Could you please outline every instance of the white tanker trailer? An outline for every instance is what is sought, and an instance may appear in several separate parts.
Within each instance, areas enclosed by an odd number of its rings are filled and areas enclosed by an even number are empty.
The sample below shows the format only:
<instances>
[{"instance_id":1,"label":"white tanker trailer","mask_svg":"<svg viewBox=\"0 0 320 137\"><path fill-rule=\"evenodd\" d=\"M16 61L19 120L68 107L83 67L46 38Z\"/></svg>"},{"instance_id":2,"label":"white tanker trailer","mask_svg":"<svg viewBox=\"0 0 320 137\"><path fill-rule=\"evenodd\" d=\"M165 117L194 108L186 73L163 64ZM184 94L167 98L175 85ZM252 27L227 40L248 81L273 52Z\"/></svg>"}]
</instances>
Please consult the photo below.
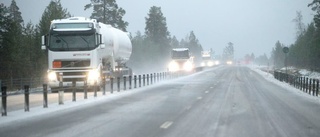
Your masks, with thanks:
<instances>
[{"instance_id":1,"label":"white tanker trailer","mask_svg":"<svg viewBox=\"0 0 320 137\"><path fill-rule=\"evenodd\" d=\"M85 81L87 81L88 86L93 86L96 81L97 85L102 85L102 78L106 78L114 76L129 75L132 73L131 68L126 67L125 63L129 60L132 50L132 45L127 33L108 25L98 22L94 19L90 19L82 17L70 17L72 18L53 20L51 23L49 34L45 36L42 36L42 49L44 50L48 49L48 85L53 89L59 87L59 82L63 80L63 87L68 87L72 86L72 82L75 81L77 86L83 86Z\"/></svg>"}]
</instances>

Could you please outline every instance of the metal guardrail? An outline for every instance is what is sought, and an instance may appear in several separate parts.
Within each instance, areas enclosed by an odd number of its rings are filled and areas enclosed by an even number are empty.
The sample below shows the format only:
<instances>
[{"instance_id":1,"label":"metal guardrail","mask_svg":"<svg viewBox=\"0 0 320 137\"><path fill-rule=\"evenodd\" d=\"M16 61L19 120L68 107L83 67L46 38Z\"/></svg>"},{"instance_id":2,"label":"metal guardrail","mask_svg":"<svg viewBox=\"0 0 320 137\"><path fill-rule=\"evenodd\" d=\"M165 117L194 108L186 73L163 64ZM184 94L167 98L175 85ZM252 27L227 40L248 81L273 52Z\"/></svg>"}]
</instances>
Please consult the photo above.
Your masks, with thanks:
<instances>
[{"instance_id":1,"label":"metal guardrail","mask_svg":"<svg viewBox=\"0 0 320 137\"><path fill-rule=\"evenodd\" d=\"M277 80L285 82L289 84L302 91L314 96L319 96L319 79L313 79L311 78L298 76L292 75L277 71L274 71L274 76Z\"/></svg>"},{"instance_id":2,"label":"metal guardrail","mask_svg":"<svg viewBox=\"0 0 320 137\"><path fill-rule=\"evenodd\" d=\"M7 91L7 87L8 83L4 83L0 79L1 104L2 104L1 109L2 116L7 116L7 99L10 95L15 94L24 94L24 100L25 98L24 107L24 111L30 111L29 106L31 100L29 97L30 93L39 92L43 92L43 107L46 108L48 107L48 92L58 92L58 99L59 105L64 105L63 99L65 90L72 90L72 101L75 102L76 100L76 94L77 94L76 90L80 88L80 87L76 87L76 82L73 82L73 85L70 87L62 87L62 83L60 88L53 90L48 90L48 87L41 79L38 81L23 81L21 80L19 84L15 84L20 88L18 92ZM110 81L103 80L104 84L102 92L102 95L105 95L106 89L106 85L110 84L110 93L113 94L115 84L118 92L137 88L151 85L156 83L167 79L171 79L183 76L185 75L178 73L162 72L160 73L155 73L139 75L119 77L115 78L111 78ZM84 87L81 87L83 89L84 99L87 99L87 95L88 87L85 82ZM94 97L97 97L97 89L95 85L93 89ZM41 87L36 87L39 85L35 84L40 81L42 81ZM122 82L122 87L121 85Z\"/></svg>"}]
</instances>

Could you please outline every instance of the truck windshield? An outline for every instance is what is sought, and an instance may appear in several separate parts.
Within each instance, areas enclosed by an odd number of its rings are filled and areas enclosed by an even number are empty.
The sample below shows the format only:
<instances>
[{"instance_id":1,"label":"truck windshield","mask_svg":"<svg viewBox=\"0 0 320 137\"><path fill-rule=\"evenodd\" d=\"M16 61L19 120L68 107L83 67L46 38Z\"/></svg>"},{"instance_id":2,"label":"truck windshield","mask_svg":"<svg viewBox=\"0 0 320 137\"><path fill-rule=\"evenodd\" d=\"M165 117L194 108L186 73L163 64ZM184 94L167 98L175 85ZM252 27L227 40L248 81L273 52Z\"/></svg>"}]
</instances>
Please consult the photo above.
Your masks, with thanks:
<instances>
[{"instance_id":1,"label":"truck windshield","mask_svg":"<svg viewBox=\"0 0 320 137\"><path fill-rule=\"evenodd\" d=\"M173 49L172 54L172 59L189 59L190 58L189 53L189 51L188 50L182 51L174 51Z\"/></svg>"},{"instance_id":2,"label":"truck windshield","mask_svg":"<svg viewBox=\"0 0 320 137\"><path fill-rule=\"evenodd\" d=\"M50 35L49 44L49 49L53 51L81 51L92 50L96 48L95 37L94 33L90 33L72 34L61 34L55 33Z\"/></svg>"}]
</instances>

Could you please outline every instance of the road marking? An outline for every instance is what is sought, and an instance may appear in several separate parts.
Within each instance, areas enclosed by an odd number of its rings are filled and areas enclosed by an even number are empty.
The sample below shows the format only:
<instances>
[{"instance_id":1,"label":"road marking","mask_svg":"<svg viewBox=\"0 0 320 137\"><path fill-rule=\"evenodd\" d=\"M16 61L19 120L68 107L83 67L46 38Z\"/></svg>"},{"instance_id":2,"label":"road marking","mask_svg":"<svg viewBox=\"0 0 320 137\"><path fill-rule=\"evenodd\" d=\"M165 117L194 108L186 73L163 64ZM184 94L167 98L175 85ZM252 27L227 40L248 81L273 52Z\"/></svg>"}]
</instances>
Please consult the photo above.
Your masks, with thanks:
<instances>
[{"instance_id":1,"label":"road marking","mask_svg":"<svg viewBox=\"0 0 320 137\"><path fill-rule=\"evenodd\" d=\"M191 108L191 106L186 107L187 110L190 110Z\"/></svg>"},{"instance_id":2,"label":"road marking","mask_svg":"<svg viewBox=\"0 0 320 137\"><path fill-rule=\"evenodd\" d=\"M209 87L212 89L214 87ZM215 85L216 85L216 84L215 83Z\"/></svg>"},{"instance_id":3,"label":"road marking","mask_svg":"<svg viewBox=\"0 0 320 137\"><path fill-rule=\"evenodd\" d=\"M210 92L209 91L205 91L206 94Z\"/></svg>"},{"instance_id":4,"label":"road marking","mask_svg":"<svg viewBox=\"0 0 320 137\"><path fill-rule=\"evenodd\" d=\"M201 97L196 98L199 100L200 100L203 98Z\"/></svg>"},{"instance_id":5,"label":"road marking","mask_svg":"<svg viewBox=\"0 0 320 137\"><path fill-rule=\"evenodd\" d=\"M172 121L168 121L164 123L160 126L160 128L165 129L169 128L173 123Z\"/></svg>"}]
</instances>

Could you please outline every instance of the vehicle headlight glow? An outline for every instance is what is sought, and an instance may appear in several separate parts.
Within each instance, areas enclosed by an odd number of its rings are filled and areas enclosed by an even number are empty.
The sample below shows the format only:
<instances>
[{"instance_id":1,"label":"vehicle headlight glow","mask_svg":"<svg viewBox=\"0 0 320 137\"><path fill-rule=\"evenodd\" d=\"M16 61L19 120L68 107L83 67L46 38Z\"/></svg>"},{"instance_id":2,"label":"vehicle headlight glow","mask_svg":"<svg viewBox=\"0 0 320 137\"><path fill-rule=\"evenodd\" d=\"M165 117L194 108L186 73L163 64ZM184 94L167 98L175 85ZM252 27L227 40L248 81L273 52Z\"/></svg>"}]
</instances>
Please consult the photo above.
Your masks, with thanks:
<instances>
[{"instance_id":1,"label":"vehicle headlight glow","mask_svg":"<svg viewBox=\"0 0 320 137\"><path fill-rule=\"evenodd\" d=\"M56 72L52 71L48 73L48 80L51 81L57 81L57 77Z\"/></svg>"},{"instance_id":2,"label":"vehicle headlight glow","mask_svg":"<svg viewBox=\"0 0 320 137\"><path fill-rule=\"evenodd\" d=\"M174 72L174 71L178 71L179 70L179 66L177 62L173 61L172 60L169 64L169 71Z\"/></svg>"},{"instance_id":3,"label":"vehicle headlight glow","mask_svg":"<svg viewBox=\"0 0 320 137\"><path fill-rule=\"evenodd\" d=\"M211 61L210 60L207 64L207 66L213 66L215 64Z\"/></svg>"},{"instance_id":4,"label":"vehicle headlight glow","mask_svg":"<svg viewBox=\"0 0 320 137\"><path fill-rule=\"evenodd\" d=\"M229 65L233 64L233 62L231 61L227 61L228 66Z\"/></svg>"},{"instance_id":5,"label":"vehicle headlight glow","mask_svg":"<svg viewBox=\"0 0 320 137\"><path fill-rule=\"evenodd\" d=\"M193 66L191 62L188 61L184 63L183 68L185 71L191 71L193 68Z\"/></svg>"},{"instance_id":6,"label":"vehicle headlight glow","mask_svg":"<svg viewBox=\"0 0 320 137\"><path fill-rule=\"evenodd\" d=\"M201 66L205 66L206 65L204 61L203 63L202 61Z\"/></svg>"},{"instance_id":7,"label":"vehicle headlight glow","mask_svg":"<svg viewBox=\"0 0 320 137\"><path fill-rule=\"evenodd\" d=\"M88 73L88 81L97 81L100 75L99 76L99 71L94 69L95 70L90 70Z\"/></svg>"}]
</instances>

